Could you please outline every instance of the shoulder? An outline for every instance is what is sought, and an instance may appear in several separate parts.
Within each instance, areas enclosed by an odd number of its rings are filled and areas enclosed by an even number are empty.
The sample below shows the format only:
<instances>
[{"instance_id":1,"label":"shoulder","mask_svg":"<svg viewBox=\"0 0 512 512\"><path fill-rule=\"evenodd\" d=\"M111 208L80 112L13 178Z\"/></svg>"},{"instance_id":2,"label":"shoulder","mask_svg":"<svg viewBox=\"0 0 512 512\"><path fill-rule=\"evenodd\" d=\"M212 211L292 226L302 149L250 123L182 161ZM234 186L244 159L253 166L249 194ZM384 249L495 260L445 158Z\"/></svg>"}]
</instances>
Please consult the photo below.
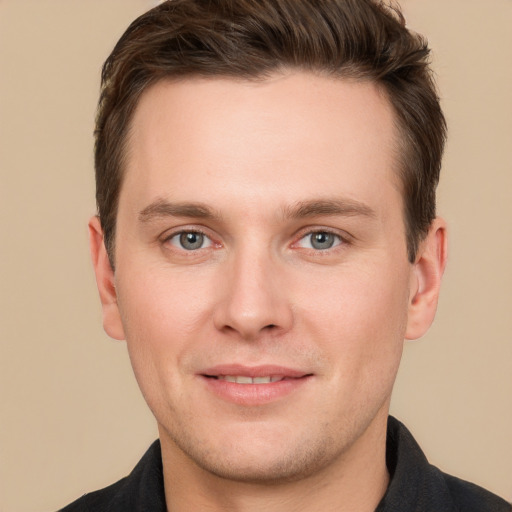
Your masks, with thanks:
<instances>
[{"instance_id":1,"label":"shoulder","mask_svg":"<svg viewBox=\"0 0 512 512\"><path fill-rule=\"evenodd\" d=\"M159 441L155 441L148 450L133 470L128 476L109 486L97 491L86 494L72 503L61 509L60 512L126 512L134 510L149 510L158 512L166 510L160 445Z\"/></svg>"},{"instance_id":2,"label":"shoulder","mask_svg":"<svg viewBox=\"0 0 512 512\"><path fill-rule=\"evenodd\" d=\"M87 512L91 511L100 512L104 512L114 510L113 505L117 500L117 496L122 492L126 485L127 478L123 478L117 482L103 489L94 492L88 493L84 495L72 503L63 508L58 512Z\"/></svg>"},{"instance_id":3,"label":"shoulder","mask_svg":"<svg viewBox=\"0 0 512 512\"><path fill-rule=\"evenodd\" d=\"M390 417L388 423L386 454L386 461L391 477L390 484L377 512L392 512L413 510L417 512L512 512L512 506L501 498L476 485L444 473L434 466L430 464L410 432L403 424L394 418Z\"/></svg>"},{"instance_id":4,"label":"shoulder","mask_svg":"<svg viewBox=\"0 0 512 512\"><path fill-rule=\"evenodd\" d=\"M461 512L512 512L512 505L508 503L503 499L483 488L474 484L443 473L444 480L454 503Z\"/></svg>"}]
</instances>

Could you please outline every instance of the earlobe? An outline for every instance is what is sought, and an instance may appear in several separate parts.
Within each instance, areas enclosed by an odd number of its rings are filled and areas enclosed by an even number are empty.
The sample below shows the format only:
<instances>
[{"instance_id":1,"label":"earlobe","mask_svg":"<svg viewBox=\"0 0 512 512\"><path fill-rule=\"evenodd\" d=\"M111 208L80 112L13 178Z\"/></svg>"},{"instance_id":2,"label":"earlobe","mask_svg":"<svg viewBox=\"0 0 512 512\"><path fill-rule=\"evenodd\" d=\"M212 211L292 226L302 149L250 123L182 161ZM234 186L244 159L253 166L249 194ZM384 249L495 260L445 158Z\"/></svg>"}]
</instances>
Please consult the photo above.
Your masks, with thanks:
<instances>
[{"instance_id":1,"label":"earlobe","mask_svg":"<svg viewBox=\"0 0 512 512\"><path fill-rule=\"evenodd\" d=\"M95 215L89 222L88 226L89 230L89 235L90 251L98 289L102 306L103 318L103 326L106 333L111 337L118 340L124 340L125 336L118 307L114 276L114 272L110 263L104 242L103 232L101 227L99 218Z\"/></svg>"},{"instance_id":2,"label":"earlobe","mask_svg":"<svg viewBox=\"0 0 512 512\"><path fill-rule=\"evenodd\" d=\"M427 332L435 317L440 290L441 280L447 262L447 243L446 222L440 218L436 218L433 222L427 236L420 245L416 259L411 272L411 282L408 312L408 320L405 338L409 340L418 339Z\"/></svg>"}]
</instances>

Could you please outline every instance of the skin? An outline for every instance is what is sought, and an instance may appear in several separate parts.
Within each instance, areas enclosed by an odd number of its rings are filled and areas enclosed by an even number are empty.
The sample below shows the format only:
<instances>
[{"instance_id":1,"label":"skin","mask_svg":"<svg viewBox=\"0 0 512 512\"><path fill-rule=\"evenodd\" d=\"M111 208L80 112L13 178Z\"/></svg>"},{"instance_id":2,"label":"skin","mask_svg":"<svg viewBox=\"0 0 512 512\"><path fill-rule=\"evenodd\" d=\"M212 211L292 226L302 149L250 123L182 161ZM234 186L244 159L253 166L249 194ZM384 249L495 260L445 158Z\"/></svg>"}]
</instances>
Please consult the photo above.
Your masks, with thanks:
<instances>
[{"instance_id":1,"label":"skin","mask_svg":"<svg viewBox=\"0 0 512 512\"><path fill-rule=\"evenodd\" d=\"M302 510L373 511L384 494L389 479L385 464L385 433L390 397L405 340L423 336L434 317L446 257L445 222L436 218L413 263L408 262L401 192L394 155L397 146L393 112L386 97L373 85L291 71L257 82L223 79L190 79L157 83L143 94L132 122L126 172L120 195L114 273L108 261L98 218L90 221L91 248L103 310L105 331L115 339L126 339L135 374L146 400L159 424L168 510ZM265 401L256 389L256 399L239 383L241 400L213 392L204 369L235 363L245 369L271 364L293 369L305 376L288 392ZM187 233L202 245L189 251L180 244ZM314 245L313 235L332 243L332 247Z\"/></svg>"}]
</instances>

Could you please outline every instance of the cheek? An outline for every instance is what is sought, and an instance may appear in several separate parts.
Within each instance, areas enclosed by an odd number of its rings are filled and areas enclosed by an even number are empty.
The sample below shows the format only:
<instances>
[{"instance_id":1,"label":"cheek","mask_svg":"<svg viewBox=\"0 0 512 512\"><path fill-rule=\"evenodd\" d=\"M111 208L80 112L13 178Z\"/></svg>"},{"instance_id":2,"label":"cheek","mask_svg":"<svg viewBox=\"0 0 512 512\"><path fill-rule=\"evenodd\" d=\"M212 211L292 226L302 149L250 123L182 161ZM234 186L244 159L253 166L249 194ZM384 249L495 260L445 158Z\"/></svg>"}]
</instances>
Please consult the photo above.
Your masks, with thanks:
<instances>
[{"instance_id":1,"label":"cheek","mask_svg":"<svg viewBox=\"0 0 512 512\"><path fill-rule=\"evenodd\" d=\"M146 399L150 405L160 390L179 385L178 373L182 367L181 363L196 341L204 336L197 336L198 332L205 328L204 319L211 316L209 307L204 298L208 296L205 284L201 289L201 280L192 280L183 275L172 275L167 271L155 271L135 272L118 272L127 279L119 279L116 283L118 294L118 304L125 332L128 350L136 378Z\"/></svg>"},{"instance_id":2,"label":"cheek","mask_svg":"<svg viewBox=\"0 0 512 512\"><path fill-rule=\"evenodd\" d=\"M366 265L360 270L353 267L331 272L324 277L316 276L301 293L302 299L296 302L303 304L301 317L308 323L306 328L321 335L325 348L347 373L363 375L392 373L396 371L401 354L407 319L408 289L408 274L405 268L396 269L393 265Z\"/></svg>"},{"instance_id":3,"label":"cheek","mask_svg":"<svg viewBox=\"0 0 512 512\"><path fill-rule=\"evenodd\" d=\"M123 276L128 277L120 281L117 286L120 312L127 332L127 338L143 339L157 350L161 344L165 346L170 342L182 339L184 335L196 329L200 318L204 317L209 307L207 298L209 297L207 282L199 277L189 273L171 272L167 269L149 269L143 272L125 272Z\"/></svg>"}]
</instances>

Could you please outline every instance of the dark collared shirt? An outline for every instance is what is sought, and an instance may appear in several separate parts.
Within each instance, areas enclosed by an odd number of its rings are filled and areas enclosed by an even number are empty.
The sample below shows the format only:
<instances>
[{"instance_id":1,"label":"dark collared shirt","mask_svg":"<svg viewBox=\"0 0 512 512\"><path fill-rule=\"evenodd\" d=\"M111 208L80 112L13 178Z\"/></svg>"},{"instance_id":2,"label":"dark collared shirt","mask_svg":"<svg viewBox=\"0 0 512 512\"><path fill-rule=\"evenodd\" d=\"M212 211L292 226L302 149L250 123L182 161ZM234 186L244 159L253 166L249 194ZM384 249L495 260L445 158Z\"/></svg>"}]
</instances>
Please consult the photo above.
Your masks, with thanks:
<instances>
[{"instance_id":1,"label":"dark collared shirt","mask_svg":"<svg viewBox=\"0 0 512 512\"><path fill-rule=\"evenodd\" d=\"M387 464L391 479L388 489L375 512L512 512L512 506L495 495L475 485L445 474L429 463L411 434L404 425L391 416L388 421L387 444ZM60 512L166 512L160 441L155 441L129 476L106 488L86 495L64 508Z\"/></svg>"}]
</instances>

